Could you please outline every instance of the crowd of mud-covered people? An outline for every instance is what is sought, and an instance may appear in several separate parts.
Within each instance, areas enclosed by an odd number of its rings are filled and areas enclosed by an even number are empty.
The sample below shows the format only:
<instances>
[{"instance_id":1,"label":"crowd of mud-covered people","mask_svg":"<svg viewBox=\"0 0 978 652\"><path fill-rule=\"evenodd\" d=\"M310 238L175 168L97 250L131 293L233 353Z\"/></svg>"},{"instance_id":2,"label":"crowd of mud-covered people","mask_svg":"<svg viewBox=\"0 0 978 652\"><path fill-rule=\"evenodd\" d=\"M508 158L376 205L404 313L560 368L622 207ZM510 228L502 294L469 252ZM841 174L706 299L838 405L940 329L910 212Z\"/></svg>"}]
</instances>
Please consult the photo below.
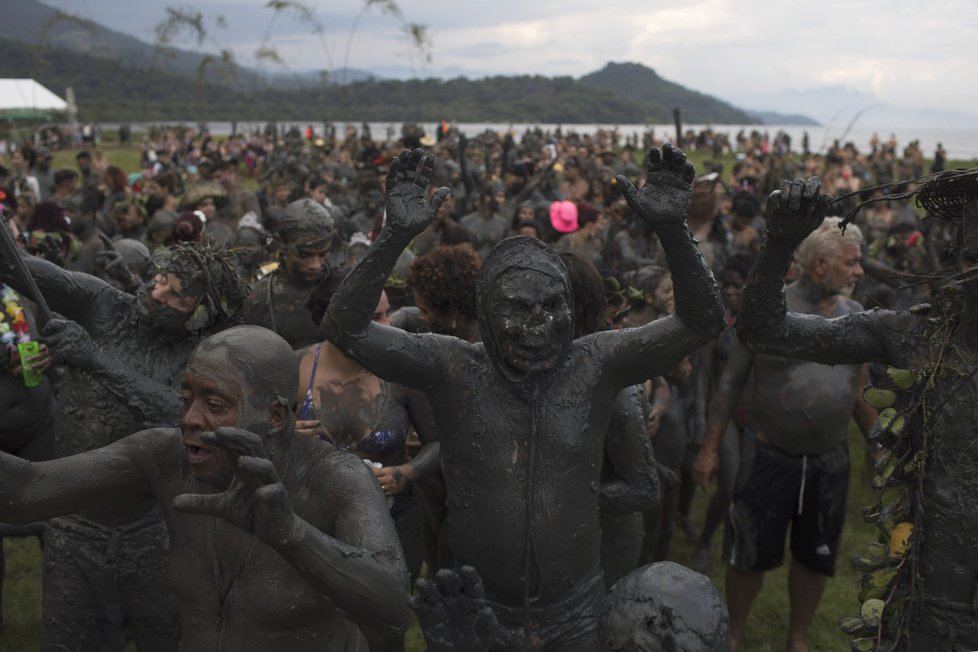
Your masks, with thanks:
<instances>
[{"instance_id":1,"label":"crowd of mud-covered people","mask_svg":"<svg viewBox=\"0 0 978 652\"><path fill-rule=\"evenodd\" d=\"M866 435L862 454L887 477L918 472L889 511L883 537L899 530L912 544L883 553L887 598L847 629L881 649L978 647L978 629L969 615L978 566L968 551L978 520L961 505L976 494L972 448L960 443L978 419L970 407L974 372L971 269L978 260L978 186L974 176L908 181L944 169L942 148L927 171L919 145L873 139L870 152L837 143L818 155L785 134L689 132L683 140L708 158L696 171L682 151L647 134L622 138L616 131L465 135L445 123L432 136L409 124L398 133L305 128L212 138L205 130L162 127L142 135L140 169L122 169L91 140L75 151L75 167L53 169L47 147L10 146L0 168L6 237L0 255L0 405L0 536L41 536L44 556L42 644L45 650L119 650L129 638L142 650L400 650L414 609L430 650L727 650L749 642L748 615L767 571L782 565L790 544L786 646L803 651L826 581L836 570L847 500L850 420ZM916 434L900 441L889 401L895 369L910 370L930 394L898 414ZM726 580L723 599L706 577L721 526ZM676 532L693 542L691 569L668 561ZM716 482L702 522L690 515L695 489Z\"/></svg>"}]
</instances>

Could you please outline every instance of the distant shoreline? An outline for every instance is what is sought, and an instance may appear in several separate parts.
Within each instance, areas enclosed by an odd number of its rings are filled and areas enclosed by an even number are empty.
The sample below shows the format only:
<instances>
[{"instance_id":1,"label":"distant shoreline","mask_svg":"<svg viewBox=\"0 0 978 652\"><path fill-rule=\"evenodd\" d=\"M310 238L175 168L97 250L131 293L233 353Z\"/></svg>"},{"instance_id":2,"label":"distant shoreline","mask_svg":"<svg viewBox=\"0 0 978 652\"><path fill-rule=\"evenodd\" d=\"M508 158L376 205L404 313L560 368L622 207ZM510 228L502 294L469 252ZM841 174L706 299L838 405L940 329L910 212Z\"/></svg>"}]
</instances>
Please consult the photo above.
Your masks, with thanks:
<instances>
[{"instance_id":1,"label":"distant shoreline","mask_svg":"<svg viewBox=\"0 0 978 652\"><path fill-rule=\"evenodd\" d=\"M853 142L859 151L870 151L869 143L874 132L884 141L893 133L901 150L912 140L918 140L925 157L932 158L938 142L943 144L950 160L965 161L978 161L978 127L971 129L917 128L874 128L867 120L867 127L853 127L845 138L845 142ZM584 123L577 124L535 123L459 123L455 125L467 136L472 137L489 130L500 132L512 131L517 136L527 129L539 128L550 132L560 127L564 132L572 131L592 134L600 129L618 129L623 137L635 134L641 135L648 129L653 129L657 138L671 140L676 130L673 124L606 124ZM835 140L843 135L844 127L780 125L707 125L690 123L683 125L684 130L700 131L708 127L719 133L726 133L733 143L739 130L766 132L772 137L779 131L785 131L792 139L792 151L801 151L803 133L808 132L811 151L822 154ZM375 138L384 138L388 127L394 127L395 137L399 135L402 122L367 122ZM303 131L310 124L319 134L323 126L322 120L297 121L289 120L277 122L280 129L298 128ZM204 121L212 135L223 137L231 135L232 121ZM198 125L193 121L152 121L128 123L134 131L143 131L152 125ZM268 121L238 121L236 125L239 132L247 132L264 128ZM332 122L341 135L347 124L360 129L362 122ZM420 122L428 135L434 135L437 122ZM99 122L102 131L118 129L119 122Z\"/></svg>"}]
</instances>

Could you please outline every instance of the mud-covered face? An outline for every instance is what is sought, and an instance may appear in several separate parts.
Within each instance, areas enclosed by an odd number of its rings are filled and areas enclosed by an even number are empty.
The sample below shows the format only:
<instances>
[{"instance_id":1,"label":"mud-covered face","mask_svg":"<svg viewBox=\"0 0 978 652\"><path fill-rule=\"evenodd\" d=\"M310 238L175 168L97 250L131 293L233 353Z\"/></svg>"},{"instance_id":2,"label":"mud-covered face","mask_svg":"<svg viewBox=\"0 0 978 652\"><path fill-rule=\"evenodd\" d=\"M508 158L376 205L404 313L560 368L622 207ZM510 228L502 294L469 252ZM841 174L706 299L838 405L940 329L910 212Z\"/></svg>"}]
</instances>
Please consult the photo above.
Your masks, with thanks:
<instances>
[{"instance_id":1,"label":"mud-covered face","mask_svg":"<svg viewBox=\"0 0 978 652\"><path fill-rule=\"evenodd\" d=\"M297 285L309 285L314 283L326 267L329 250L328 244L321 241L307 244L298 244L287 250L284 256L284 266L287 276Z\"/></svg>"},{"instance_id":2,"label":"mud-covered face","mask_svg":"<svg viewBox=\"0 0 978 652\"><path fill-rule=\"evenodd\" d=\"M150 297L160 305L169 307L185 315L192 314L201 297L189 293L184 290L182 278L170 272L163 274L157 274L154 279L154 284L150 291Z\"/></svg>"},{"instance_id":3,"label":"mud-covered face","mask_svg":"<svg viewBox=\"0 0 978 652\"><path fill-rule=\"evenodd\" d=\"M164 274L157 274L150 286L140 289L134 306L137 315L156 330L171 333L186 333L186 324L199 301L199 297L192 297L184 294L182 280L171 272Z\"/></svg>"},{"instance_id":4,"label":"mud-covered face","mask_svg":"<svg viewBox=\"0 0 978 652\"><path fill-rule=\"evenodd\" d=\"M246 393L251 391L243 373L222 350L204 350L195 352L188 364L181 387L181 397L182 405L180 423L182 442L186 451L186 458L192 473L197 479L216 485L226 484L230 478L230 471L226 466L226 454L220 447L206 445L201 439L201 434L222 427L241 427L252 431L268 429L262 426L266 418L262 410L255 408L247 399Z\"/></svg>"},{"instance_id":5,"label":"mud-covered face","mask_svg":"<svg viewBox=\"0 0 978 652\"><path fill-rule=\"evenodd\" d=\"M565 345L573 336L573 322L568 291L560 279L539 271L514 268L499 275L490 291L489 304L493 309L487 320L493 333L503 361L511 369L525 374L552 369L559 361Z\"/></svg>"}]
</instances>

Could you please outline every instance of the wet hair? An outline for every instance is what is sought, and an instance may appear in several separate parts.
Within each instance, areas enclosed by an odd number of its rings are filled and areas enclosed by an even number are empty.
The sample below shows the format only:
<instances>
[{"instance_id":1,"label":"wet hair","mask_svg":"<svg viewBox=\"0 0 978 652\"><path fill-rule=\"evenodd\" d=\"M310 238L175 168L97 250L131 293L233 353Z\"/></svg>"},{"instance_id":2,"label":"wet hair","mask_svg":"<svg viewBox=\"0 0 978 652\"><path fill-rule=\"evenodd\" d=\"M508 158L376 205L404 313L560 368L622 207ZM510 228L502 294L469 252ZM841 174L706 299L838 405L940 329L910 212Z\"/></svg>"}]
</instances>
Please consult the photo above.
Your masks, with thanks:
<instances>
[{"instance_id":1,"label":"wet hair","mask_svg":"<svg viewBox=\"0 0 978 652\"><path fill-rule=\"evenodd\" d=\"M406 280L407 285L423 297L428 305L436 311L446 313L454 310L462 317L472 320L477 318L476 286L482 261L469 243L450 245L442 245L417 258L411 263Z\"/></svg>"},{"instance_id":2,"label":"wet hair","mask_svg":"<svg viewBox=\"0 0 978 652\"><path fill-rule=\"evenodd\" d=\"M308 198L303 198L289 204L285 209L278 221L274 233L274 237L284 249L300 244L327 243L335 233L335 223L324 206Z\"/></svg>"},{"instance_id":3,"label":"wet hair","mask_svg":"<svg viewBox=\"0 0 978 652\"><path fill-rule=\"evenodd\" d=\"M820 226L806 238L799 246L796 252L796 259L803 270L809 270L818 258L827 258L838 253L843 242L849 242L858 246L862 245L864 241L862 234L858 227L852 224L847 225L845 231L841 230L840 225L843 220L839 217L826 217Z\"/></svg>"},{"instance_id":4,"label":"wet hair","mask_svg":"<svg viewBox=\"0 0 978 652\"><path fill-rule=\"evenodd\" d=\"M192 357L216 351L224 351L229 362L241 370L251 391L246 393L246 398L255 409L264 409L270 401L276 401L290 408L287 413L291 414L298 386L299 376L292 349L284 339L273 331L256 325L243 325L224 330L203 340L193 352Z\"/></svg>"},{"instance_id":5,"label":"wet hair","mask_svg":"<svg viewBox=\"0 0 978 652\"><path fill-rule=\"evenodd\" d=\"M306 303L306 307L309 309L313 323L320 324L325 316L328 306L334 295L351 270L345 267L334 269L327 268L320 276L315 288Z\"/></svg>"},{"instance_id":6,"label":"wet hair","mask_svg":"<svg viewBox=\"0 0 978 652\"><path fill-rule=\"evenodd\" d=\"M575 334L578 337L606 329L608 325L605 321L608 307L605 284L597 269L591 260L578 251L564 251L559 254L567 270L573 295Z\"/></svg>"}]
</instances>

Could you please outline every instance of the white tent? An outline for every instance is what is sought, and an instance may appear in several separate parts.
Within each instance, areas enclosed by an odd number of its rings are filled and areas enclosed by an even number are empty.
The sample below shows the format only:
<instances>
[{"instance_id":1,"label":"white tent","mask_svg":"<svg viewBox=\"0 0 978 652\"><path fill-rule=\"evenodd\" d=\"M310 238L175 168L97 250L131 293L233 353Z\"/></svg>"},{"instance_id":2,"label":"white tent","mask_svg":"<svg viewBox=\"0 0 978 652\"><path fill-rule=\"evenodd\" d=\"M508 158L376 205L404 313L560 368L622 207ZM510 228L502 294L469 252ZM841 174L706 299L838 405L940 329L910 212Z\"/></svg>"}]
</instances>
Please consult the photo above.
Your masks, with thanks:
<instances>
[{"instance_id":1,"label":"white tent","mask_svg":"<svg viewBox=\"0 0 978 652\"><path fill-rule=\"evenodd\" d=\"M68 110L68 104L62 99L33 79L0 79L0 116L30 117L43 115L52 112L63 112Z\"/></svg>"}]
</instances>

